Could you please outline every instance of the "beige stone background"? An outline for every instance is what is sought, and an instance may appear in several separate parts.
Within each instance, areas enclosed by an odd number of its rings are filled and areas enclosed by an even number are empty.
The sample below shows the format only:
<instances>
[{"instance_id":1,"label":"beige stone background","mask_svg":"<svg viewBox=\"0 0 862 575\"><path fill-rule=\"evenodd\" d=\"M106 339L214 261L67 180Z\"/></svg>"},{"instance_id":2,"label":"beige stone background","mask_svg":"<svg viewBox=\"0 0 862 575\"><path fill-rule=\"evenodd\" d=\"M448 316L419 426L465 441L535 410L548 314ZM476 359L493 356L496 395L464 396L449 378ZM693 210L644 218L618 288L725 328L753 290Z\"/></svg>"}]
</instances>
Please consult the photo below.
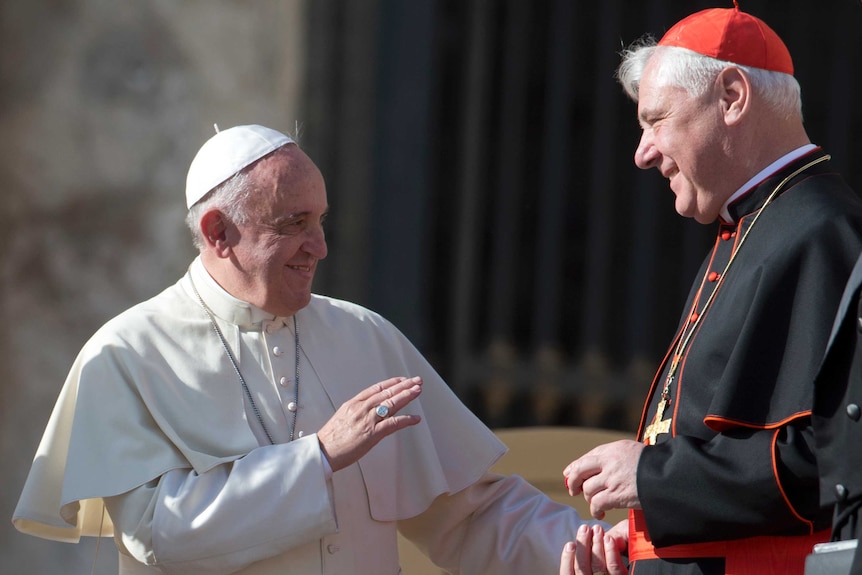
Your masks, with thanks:
<instances>
[{"instance_id":1,"label":"beige stone background","mask_svg":"<svg viewBox=\"0 0 862 575\"><path fill-rule=\"evenodd\" d=\"M10 520L20 489L64 376L81 345L101 323L132 304L155 294L182 274L193 254L184 224L184 173L196 149L212 133L214 121L223 127L254 122L289 129L297 120L303 45L303 2L288 0L227 1L223 0L6 0L0 8L0 198L0 237L3 245L0 338L0 358L5 376L0 391L0 567L2 575L116 573L116 554L112 542L104 541L97 557L93 539L77 545L48 542L15 532Z\"/></svg>"}]
</instances>

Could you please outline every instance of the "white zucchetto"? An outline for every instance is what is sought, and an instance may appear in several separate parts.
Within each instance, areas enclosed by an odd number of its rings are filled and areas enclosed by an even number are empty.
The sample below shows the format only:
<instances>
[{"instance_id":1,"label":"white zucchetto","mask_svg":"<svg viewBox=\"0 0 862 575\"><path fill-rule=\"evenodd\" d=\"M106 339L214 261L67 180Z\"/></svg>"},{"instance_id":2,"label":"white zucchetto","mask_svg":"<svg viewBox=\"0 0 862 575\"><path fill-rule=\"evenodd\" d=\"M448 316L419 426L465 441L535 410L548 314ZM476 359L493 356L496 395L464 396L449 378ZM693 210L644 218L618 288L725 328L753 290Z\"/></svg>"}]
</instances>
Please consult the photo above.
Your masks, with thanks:
<instances>
[{"instance_id":1,"label":"white zucchetto","mask_svg":"<svg viewBox=\"0 0 862 575\"><path fill-rule=\"evenodd\" d=\"M187 207L190 208L210 191L249 165L280 147L296 141L280 132L260 125L242 125L220 131L204 143L192 161L187 175L186 190Z\"/></svg>"}]
</instances>

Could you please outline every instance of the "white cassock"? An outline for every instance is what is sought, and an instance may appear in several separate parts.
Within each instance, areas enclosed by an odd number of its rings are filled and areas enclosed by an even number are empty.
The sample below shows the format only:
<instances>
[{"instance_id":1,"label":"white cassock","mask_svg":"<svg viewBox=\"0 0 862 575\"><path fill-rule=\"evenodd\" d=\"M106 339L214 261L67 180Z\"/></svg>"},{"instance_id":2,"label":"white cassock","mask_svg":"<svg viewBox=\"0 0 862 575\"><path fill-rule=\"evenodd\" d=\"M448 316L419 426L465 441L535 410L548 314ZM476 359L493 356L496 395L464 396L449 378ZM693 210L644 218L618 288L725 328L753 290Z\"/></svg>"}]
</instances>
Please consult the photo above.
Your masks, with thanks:
<instances>
[{"instance_id":1,"label":"white cassock","mask_svg":"<svg viewBox=\"0 0 862 575\"><path fill-rule=\"evenodd\" d=\"M196 258L186 276L159 295L128 310L103 326L82 349L65 383L43 437L12 520L19 531L59 541L77 542L81 536L114 536L120 555L120 574L327 574L382 575L399 573L396 530L400 529L441 567L455 573L550 573L558 571L560 549L583 521L573 508L554 503L518 476L502 477L487 472L507 448L464 406L410 342L382 316L356 305L316 295L296 316L300 342L299 395L294 441L288 441L295 389L295 341L293 318L274 317L223 292ZM341 404L374 383L395 376L422 376L423 394L401 412L421 415L421 423L385 438L357 463L332 474L322 455L316 433ZM192 278L235 356L266 430L256 416L226 353L193 290Z\"/></svg>"}]
</instances>

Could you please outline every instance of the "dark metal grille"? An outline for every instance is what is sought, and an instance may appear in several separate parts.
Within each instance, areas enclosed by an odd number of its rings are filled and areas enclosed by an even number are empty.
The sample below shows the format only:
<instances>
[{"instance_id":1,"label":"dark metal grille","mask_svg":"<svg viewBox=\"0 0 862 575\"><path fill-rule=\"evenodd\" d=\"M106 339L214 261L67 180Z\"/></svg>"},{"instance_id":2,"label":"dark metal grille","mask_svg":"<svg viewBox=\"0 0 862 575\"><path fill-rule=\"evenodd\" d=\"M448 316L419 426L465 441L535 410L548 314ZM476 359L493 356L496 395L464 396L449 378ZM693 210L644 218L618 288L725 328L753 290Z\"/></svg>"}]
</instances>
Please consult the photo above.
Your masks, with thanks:
<instances>
[{"instance_id":1,"label":"dark metal grille","mask_svg":"<svg viewBox=\"0 0 862 575\"><path fill-rule=\"evenodd\" d=\"M357 301L384 314L410 336L467 404L491 425L576 424L634 430L648 385L675 328L686 291L715 230L676 216L667 183L656 173L639 172L631 161L639 136L634 107L612 78L620 49L648 31L656 36L685 14L717 3L656 0L586 2L570 0L432 0L340 2L319 0L309 3L309 66L304 145L326 175L333 212L329 232L331 258L323 264L317 291ZM862 9L857 2L830 2L828 11L819 2L751 2L742 7L769 22L787 42L796 63L811 140L826 147L852 186L862 186L860 90L857 72L862 64Z\"/></svg>"}]
</instances>

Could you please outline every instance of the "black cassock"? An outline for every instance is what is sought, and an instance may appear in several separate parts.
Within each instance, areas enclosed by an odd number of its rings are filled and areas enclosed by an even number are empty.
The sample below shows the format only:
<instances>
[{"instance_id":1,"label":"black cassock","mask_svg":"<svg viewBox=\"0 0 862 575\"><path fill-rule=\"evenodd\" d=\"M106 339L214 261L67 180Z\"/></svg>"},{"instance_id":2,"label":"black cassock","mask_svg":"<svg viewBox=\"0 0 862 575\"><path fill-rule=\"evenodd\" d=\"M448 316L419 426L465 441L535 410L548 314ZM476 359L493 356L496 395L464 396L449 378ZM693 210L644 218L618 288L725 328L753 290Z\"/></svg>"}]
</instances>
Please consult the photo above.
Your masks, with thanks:
<instances>
[{"instance_id":1,"label":"black cassock","mask_svg":"<svg viewBox=\"0 0 862 575\"><path fill-rule=\"evenodd\" d=\"M824 159L789 179L757 217L766 199L787 176L825 155L819 148L788 165L727 207L734 223L720 222L714 248L706 257L689 295L676 337L651 387L639 433L640 438L654 417L673 353L685 325L694 328L670 388L671 401L663 417L671 417L671 429L643 451L637 473L638 490L648 534L656 547L767 536L808 536L829 527L832 510L820 508L811 416L815 377L824 353L844 286L862 249L862 201ZM709 574L724 573L725 558L637 561L635 573Z\"/></svg>"},{"instance_id":2,"label":"black cassock","mask_svg":"<svg viewBox=\"0 0 862 575\"><path fill-rule=\"evenodd\" d=\"M820 489L821 504L834 505L833 540L859 540L862 535L862 298L862 258L859 258L842 298L825 359L816 381L813 419L821 484ZM862 575L862 551L858 544L851 574Z\"/></svg>"}]
</instances>

